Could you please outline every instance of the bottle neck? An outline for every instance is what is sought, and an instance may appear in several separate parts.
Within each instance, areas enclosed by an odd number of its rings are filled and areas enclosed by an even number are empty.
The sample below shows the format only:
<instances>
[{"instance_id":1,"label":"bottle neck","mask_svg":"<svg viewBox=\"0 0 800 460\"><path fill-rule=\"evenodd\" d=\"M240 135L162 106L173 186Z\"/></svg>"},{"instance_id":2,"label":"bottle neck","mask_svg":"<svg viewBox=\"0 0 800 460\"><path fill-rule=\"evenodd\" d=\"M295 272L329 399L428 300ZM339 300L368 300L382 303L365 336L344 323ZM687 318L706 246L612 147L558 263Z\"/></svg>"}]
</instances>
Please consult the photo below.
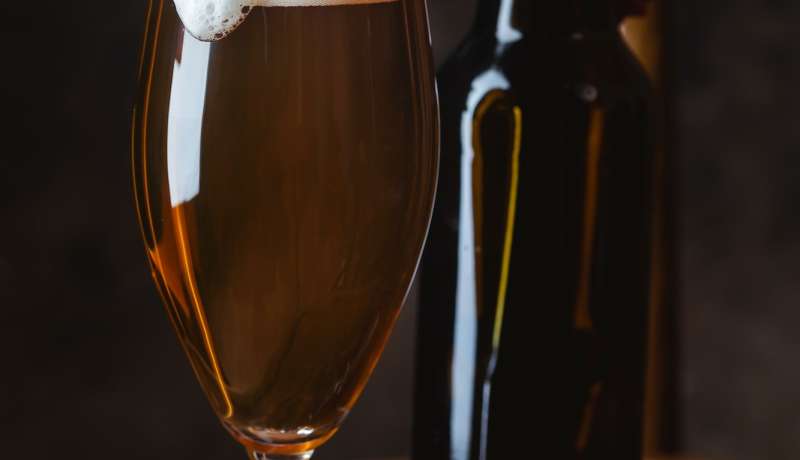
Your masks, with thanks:
<instances>
[{"instance_id":1,"label":"bottle neck","mask_svg":"<svg viewBox=\"0 0 800 460\"><path fill-rule=\"evenodd\" d=\"M624 14L619 6L623 0L480 0L474 22L474 31L484 33L495 32L499 41L514 41L524 36L550 36L584 30L608 31L615 30Z\"/></svg>"}]
</instances>

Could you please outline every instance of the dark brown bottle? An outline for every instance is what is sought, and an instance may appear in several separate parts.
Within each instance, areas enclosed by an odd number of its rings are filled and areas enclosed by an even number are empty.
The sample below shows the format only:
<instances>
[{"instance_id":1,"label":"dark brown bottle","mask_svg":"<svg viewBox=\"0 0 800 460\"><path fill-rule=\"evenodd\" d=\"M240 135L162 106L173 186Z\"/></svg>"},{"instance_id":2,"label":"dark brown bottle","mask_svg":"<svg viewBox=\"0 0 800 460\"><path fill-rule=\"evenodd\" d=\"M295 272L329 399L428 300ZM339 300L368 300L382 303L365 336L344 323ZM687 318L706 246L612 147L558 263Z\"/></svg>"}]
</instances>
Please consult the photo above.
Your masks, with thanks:
<instances>
[{"instance_id":1,"label":"dark brown bottle","mask_svg":"<svg viewBox=\"0 0 800 460\"><path fill-rule=\"evenodd\" d=\"M439 193L422 268L415 399L414 458L420 460L529 458L634 460L641 458L642 420L651 257L653 166L650 87L644 72L619 35L618 22L642 3L618 0L482 0L471 35L442 69L439 79L442 128L442 153Z\"/></svg>"}]
</instances>

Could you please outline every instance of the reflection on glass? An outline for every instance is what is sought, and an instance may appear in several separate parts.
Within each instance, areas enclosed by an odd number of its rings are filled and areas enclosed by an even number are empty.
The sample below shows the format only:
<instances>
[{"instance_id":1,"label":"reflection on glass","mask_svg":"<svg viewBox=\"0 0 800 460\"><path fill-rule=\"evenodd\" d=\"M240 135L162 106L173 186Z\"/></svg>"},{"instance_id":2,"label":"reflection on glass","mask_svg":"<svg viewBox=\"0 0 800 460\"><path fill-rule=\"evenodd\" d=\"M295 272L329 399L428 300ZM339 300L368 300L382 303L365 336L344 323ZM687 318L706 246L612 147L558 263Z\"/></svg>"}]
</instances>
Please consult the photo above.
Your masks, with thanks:
<instances>
[{"instance_id":1,"label":"reflection on glass","mask_svg":"<svg viewBox=\"0 0 800 460\"><path fill-rule=\"evenodd\" d=\"M193 39L185 30L183 37L181 55L175 60L169 107L167 160L171 205L176 206L189 201L199 194L201 138L211 44Z\"/></svg>"},{"instance_id":2,"label":"reflection on glass","mask_svg":"<svg viewBox=\"0 0 800 460\"><path fill-rule=\"evenodd\" d=\"M476 247L474 221L475 215L472 188L465 187L460 197L459 212L459 244L455 315L455 320L452 366L454 375L470 377L454 379L452 399L456 402L451 405L451 449L458 458L466 457L464 446L468 445L472 434L473 414L473 406L471 402L474 394L475 358L477 347L478 324L475 314L478 308L475 289L477 283L475 261ZM500 94L509 87L509 83L499 69L493 68L475 78L467 99L467 106L461 117L461 177L470 177L475 159L472 130L479 104L491 94Z\"/></svg>"}]
</instances>

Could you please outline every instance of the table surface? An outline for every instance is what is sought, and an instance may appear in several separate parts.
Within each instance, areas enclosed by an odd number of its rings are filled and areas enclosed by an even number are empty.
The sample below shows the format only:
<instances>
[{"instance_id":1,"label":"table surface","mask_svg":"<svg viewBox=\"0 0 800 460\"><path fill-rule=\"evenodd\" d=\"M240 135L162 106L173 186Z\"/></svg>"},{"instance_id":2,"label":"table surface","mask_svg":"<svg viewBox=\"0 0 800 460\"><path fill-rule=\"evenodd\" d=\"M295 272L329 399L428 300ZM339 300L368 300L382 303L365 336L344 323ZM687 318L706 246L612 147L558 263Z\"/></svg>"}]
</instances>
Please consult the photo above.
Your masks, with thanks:
<instances>
[{"instance_id":1,"label":"table surface","mask_svg":"<svg viewBox=\"0 0 800 460\"><path fill-rule=\"evenodd\" d=\"M706 460L702 458L697 456L660 456L658 457L647 457L642 460ZM411 460L406 457L387 457L389 458L372 459L375 460Z\"/></svg>"}]
</instances>

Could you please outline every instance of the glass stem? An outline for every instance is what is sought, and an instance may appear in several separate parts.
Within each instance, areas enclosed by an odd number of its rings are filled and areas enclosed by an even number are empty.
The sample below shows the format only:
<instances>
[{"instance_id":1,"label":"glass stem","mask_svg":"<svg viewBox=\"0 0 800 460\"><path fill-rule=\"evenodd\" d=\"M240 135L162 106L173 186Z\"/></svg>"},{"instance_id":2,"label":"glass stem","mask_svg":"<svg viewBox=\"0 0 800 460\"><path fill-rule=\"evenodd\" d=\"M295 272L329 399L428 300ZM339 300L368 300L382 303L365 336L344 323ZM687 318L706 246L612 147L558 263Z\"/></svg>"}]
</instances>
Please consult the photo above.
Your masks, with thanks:
<instances>
[{"instance_id":1,"label":"glass stem","mask_svg":"<svg viewBox=\"0 0 800 460\"><path fill-rule=\"evenodd\" d=\"M313 450L295 454L269 454L257 451L252 449L248 449L248 452L250 460L310 460L314 452Z\"/></svg>"}]
</instances>

